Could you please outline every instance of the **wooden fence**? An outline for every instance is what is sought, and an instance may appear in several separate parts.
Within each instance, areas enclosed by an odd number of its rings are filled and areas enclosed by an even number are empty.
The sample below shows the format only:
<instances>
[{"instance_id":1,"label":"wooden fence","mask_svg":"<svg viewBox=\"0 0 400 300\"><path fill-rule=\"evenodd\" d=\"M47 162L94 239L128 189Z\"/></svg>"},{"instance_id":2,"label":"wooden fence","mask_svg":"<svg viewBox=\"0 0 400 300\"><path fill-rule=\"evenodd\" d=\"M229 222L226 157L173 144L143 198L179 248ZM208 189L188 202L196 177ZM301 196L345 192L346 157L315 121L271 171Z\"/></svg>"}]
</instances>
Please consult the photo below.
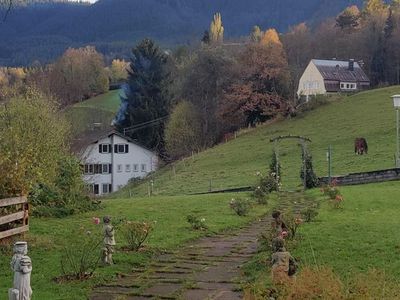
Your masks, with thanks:
<instances>
[{"instance_id":1,"label":"wooden fence","mask_svg":"<svg viewBox=\"0 0 400 300\"><path fill-rule=\"evenodd\" d=\"M11 213L7 215L0 215L0 228L5 227L1 225L9 224L13 222L12 226L5 226L8 229L2 231L0 230L0 240L4 238L8 237L25 232L29 230L29 207L27 198L24 196L20 197L16 197L12 198L0 199L0 209L3 208L14 207L16 212Z\"/></svg>"}]
</instances>

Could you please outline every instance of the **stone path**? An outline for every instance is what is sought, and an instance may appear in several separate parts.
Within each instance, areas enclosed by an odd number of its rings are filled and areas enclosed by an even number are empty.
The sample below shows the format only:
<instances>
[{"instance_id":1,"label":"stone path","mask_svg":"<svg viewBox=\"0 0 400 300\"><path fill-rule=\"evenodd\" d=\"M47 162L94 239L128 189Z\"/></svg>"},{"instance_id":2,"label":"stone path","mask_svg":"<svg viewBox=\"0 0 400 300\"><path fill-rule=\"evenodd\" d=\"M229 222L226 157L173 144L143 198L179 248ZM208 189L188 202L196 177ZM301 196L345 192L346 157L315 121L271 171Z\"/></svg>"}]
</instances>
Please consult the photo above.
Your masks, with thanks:
<instances>
[{"instance_id":1,"label":"stone path","mask_svg":"<svg viewBox=\"0 0 400 300\"><path fill-rule=\"evenodd\" d=\"M218 234L212 237L205 237L197 240L174 253L160 255L147 270L133 270L132 274L125 275L116 281L95 289L89 299L93 300L170 299L178 299L199 300L203 299L220 300L229 300L244 299L239 284L241 273L241 266L250 260L257 250L258 246L257 240L260 234L268 230L271 220L269 215L247 226L236 232ZM277 207L283 209L290 207L297 213L311 201L303 194L296 192L287 192L280 195Z\"/></svg>"}]
</instances>

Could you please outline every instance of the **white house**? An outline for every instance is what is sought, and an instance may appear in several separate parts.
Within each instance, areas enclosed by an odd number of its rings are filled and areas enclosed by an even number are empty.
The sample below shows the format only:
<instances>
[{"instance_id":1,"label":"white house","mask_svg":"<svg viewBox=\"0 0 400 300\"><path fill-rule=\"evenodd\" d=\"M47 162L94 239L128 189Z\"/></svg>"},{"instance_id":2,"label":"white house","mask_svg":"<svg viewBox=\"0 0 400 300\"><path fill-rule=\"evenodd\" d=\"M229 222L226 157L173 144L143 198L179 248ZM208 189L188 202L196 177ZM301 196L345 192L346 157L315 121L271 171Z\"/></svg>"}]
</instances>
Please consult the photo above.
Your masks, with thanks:
<instances>
[{"instance_id":1,"label":"white house","mask_svg":"<svg viewBox=\"0 0 400 300\"><path fill-rule=\"evenodd\" d=\"M128 137L115 131L113 131L100 137L91 139L85 139L84 143L80 145L78 149L75 149L81 161L83 169L83 176L84 180L88 185L91 192L96 195L101 195L116 191L127 184L131 178L142 178L151 172L156 170L159 162L158 156L150 150L140 145Z\"/></svg>"},{"instance_id":2,"label":"white house","mask_svg":"<svg viewBox=\"0 0 400 300\"><path fill-rule=\"evenodd\" d=\"M325 60L313 59L309 63L300 79L297 93L298 97L306 97L306 100L311 95L345 92L353 92L368 89L370 85L370 81L369 79L358 63L353 60L345 61L341 61L333 59L331 60Z\"/></svg>"}]
</instances>

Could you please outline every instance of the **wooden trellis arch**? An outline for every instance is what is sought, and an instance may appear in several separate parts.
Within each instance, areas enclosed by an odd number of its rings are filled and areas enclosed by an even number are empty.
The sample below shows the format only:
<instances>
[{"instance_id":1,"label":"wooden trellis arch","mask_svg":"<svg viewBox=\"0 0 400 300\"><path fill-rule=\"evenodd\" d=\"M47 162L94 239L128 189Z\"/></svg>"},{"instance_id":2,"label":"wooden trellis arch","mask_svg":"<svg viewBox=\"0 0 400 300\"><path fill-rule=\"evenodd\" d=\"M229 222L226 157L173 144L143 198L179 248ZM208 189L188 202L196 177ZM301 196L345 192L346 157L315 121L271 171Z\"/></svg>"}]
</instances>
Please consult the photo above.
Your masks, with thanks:
<instances>
[{"instance_id":1,"label":"wooden trellis arch","mask_svg":"<svg viewBox=\"0 0 400 300\"><path fill-rule=\"evenodd\" d=\"M279 163L279 145L280 141L288 139L295 139L298 141L302 148L302 154L305 154L307 150L307 143L311 143L311 141L309 138L301 136L289 135L285 135L287 136L280 136L270 139L270 142L274 143L274 150L276 157L276 170L278 169ZM303 185L304 191L306 188L306 166L305 155L302 155L303 159L302 158L303 168L303 173L304 171L303 178Z\"/></svg>"}]
</instances>

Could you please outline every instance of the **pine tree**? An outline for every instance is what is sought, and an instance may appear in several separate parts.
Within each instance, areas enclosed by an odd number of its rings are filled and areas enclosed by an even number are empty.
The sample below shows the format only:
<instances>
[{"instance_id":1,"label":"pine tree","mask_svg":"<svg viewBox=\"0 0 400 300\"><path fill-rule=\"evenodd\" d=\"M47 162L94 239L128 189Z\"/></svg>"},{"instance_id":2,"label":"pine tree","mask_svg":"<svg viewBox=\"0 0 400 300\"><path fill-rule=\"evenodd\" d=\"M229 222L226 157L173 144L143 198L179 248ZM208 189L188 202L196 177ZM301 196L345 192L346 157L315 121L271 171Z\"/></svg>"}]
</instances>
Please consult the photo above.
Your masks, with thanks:
<instances>
[{"instance_id":1,"label":"pine tree","mask_svg":"<svg viewBox=\"0 0 400 300\"><path fill-rule=\"evenodd\" d=\"M167 55L161 50L149 39L145 39L132 50L132 56L128 73L128 78L124 93L125 95L121 96L121 104L120 109L114 121L114 123L119 131L123 132L125 128L166 117L169 112L171 103L168 89L170 82L170 76L167 66L169 60ZM137 140L145 146L157 150L162 153L164 150L164 142L163 133L165 120L163 119L158 123L151 125L139 130L126 131L126 134L132 138Z\"/></svg>"},{"instance_id":2,"label":"pine tree","mask_svg":"<svg viewBox=\"0 0 400 300\"><path fill-rule=\"evenodd\" d=\"M206 45L210 44L210 35L208 30L205 30L205 31L201 40L203 44L207 44Z\"/></svg>"},{"instance_id":3,"label":"pine tree","mask_svg":"<svg viewBox=\"0 0 400 300\"><path fill-rule=\"evenodd\" d=\"M261 31L260 27L256 25L257 26L254 26L250 36L251 42L255 43L259 43L260 42L262 37L264 33Z\"/></svg>"},{"instance_id":4,"label":"pine tree","mask_svg":"<svg viewBox=\"0 0 400 300\"><path fill-rule=\"evenodd\" d=\"M316 187L318 184L318 178L314 172L313 168L312 157L311 155L306 148L307 147L303 147L302 155L303 163L301 170L300 176L303 182L304 180L304 174L306 177L305 182L305 186L308 190L309 189ZM305 166L305 171L304 169Z\"/></svg>"},{"instance_id":5,"label":"pine tree","mask_svg":"<svg viewBox=\"0 0 400 300\"><path fill-rule=\"evenodd\" d=\"M223 42L224 28L222 22L222 18L220 13L215 13L217 14L214 14L213 20L210 25L210 32L209 30L210 35L210 39L211 43L221 43Z\"/></svg>"}]
</instances>

